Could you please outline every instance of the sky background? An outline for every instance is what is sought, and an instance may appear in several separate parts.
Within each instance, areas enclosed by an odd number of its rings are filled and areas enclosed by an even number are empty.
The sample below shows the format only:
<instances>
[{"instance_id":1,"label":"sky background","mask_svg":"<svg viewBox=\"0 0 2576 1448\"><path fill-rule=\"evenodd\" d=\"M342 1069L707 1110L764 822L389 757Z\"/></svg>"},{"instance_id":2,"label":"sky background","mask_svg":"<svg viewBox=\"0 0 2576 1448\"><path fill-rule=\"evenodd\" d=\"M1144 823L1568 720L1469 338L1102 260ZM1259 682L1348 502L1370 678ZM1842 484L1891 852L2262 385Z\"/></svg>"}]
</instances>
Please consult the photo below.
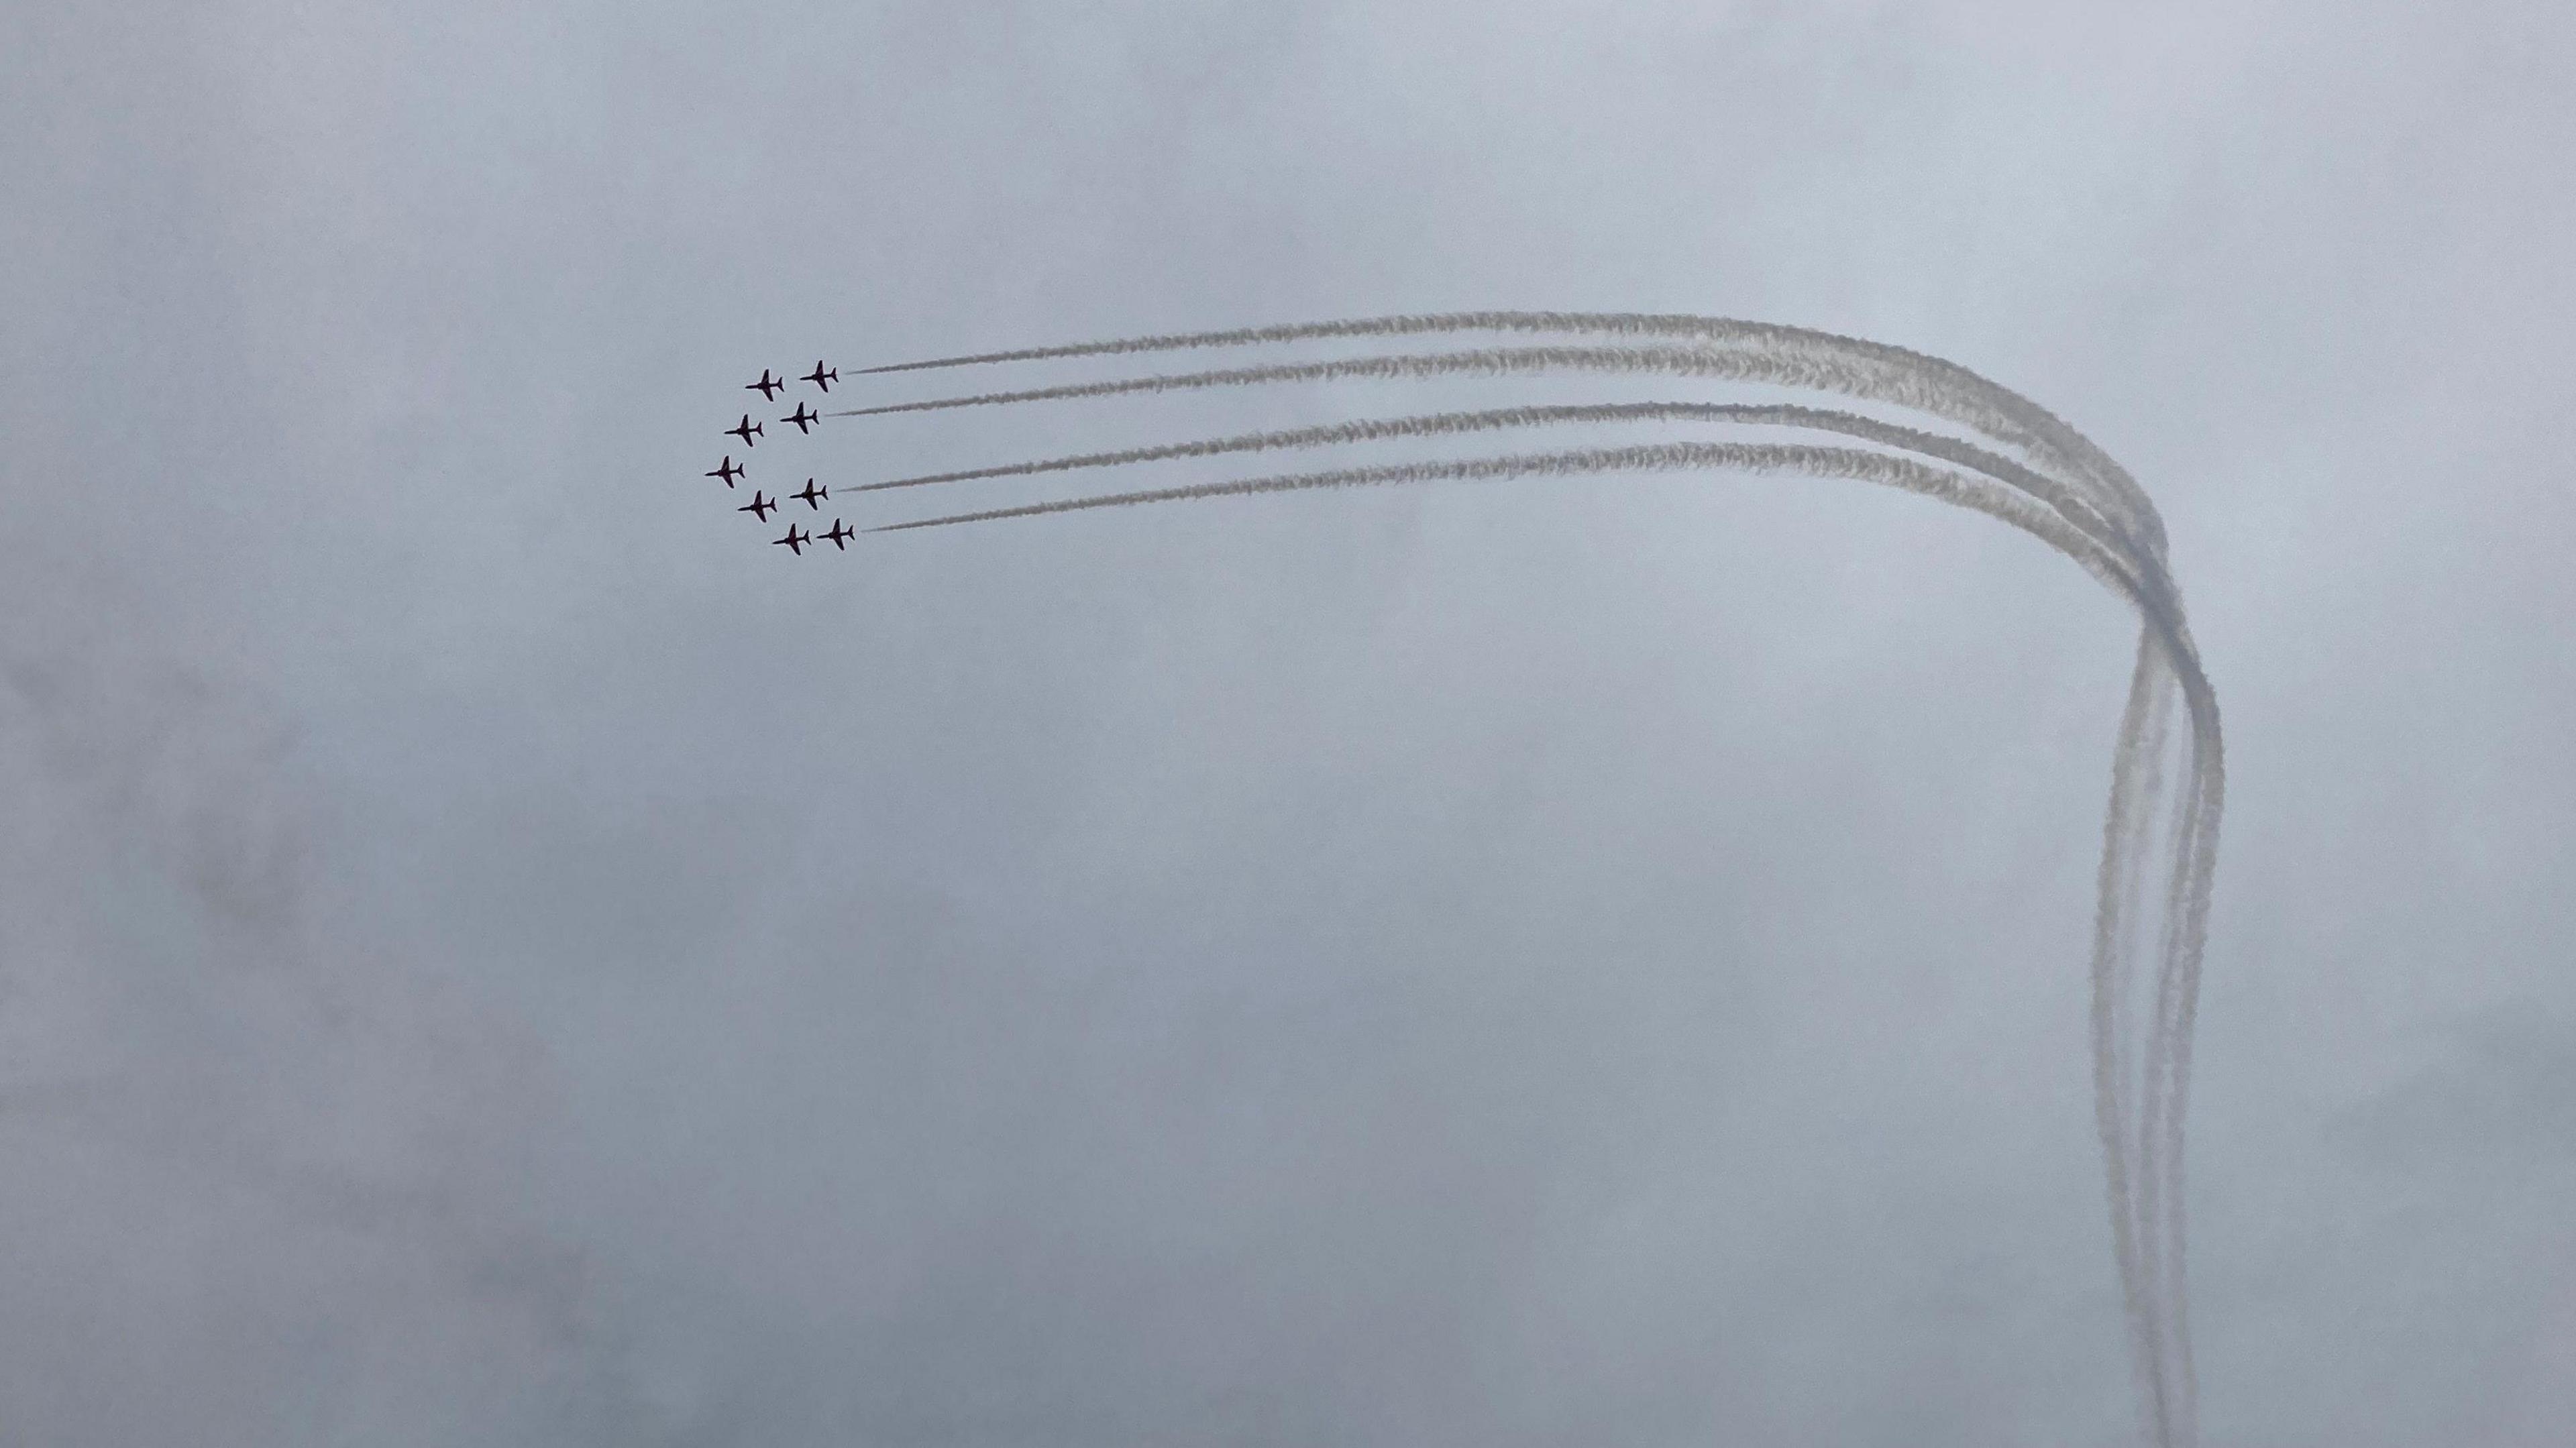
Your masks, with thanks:
<instances>
[{"instance_id":1,"label":"sky background","mask_svg":"<svg viewBox=\"0 0 2576 1448\"><path fill-rule=\"evenodd\" d=\"M1224 4L190 4L9 6L0 42L0 1437L44 1444L2120 1444L2134 1429L2084 1047L2092 874L2135 621L2075 567L1986 519L1851 484L1683 477L1271 498L872 538L846 555L787 559L705 479L751 373L1147 331L1486 305L1693 311L1843 330L1949 357L2030 395L2100 441L2156 498L2228 729L2230 776L2192 1106L2193 1298L2207 1439L2220 1445L2553 1444L2576 1417L2576 764L2576 497L2561 453L2576 310L2576 21L2564 5ZM1467 396L1430 385L827 427L802 453L828 482ZM864 524L937 511L920 498L848 508Z\"/></svg>"}]
</instances>

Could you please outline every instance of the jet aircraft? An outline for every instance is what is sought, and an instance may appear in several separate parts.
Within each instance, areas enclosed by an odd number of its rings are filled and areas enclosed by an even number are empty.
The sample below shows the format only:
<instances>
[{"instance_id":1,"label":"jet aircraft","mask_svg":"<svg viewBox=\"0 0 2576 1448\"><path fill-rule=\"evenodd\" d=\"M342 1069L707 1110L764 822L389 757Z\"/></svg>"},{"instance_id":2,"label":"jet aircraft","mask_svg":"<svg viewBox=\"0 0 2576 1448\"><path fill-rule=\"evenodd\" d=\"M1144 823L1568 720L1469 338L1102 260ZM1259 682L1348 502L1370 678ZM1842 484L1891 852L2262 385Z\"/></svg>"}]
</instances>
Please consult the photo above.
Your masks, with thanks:
<instances>
[{"instance_id":1,"label":"jet aircraft","mask_svg":"<svg viewBox=\"0 0 2576 1448\"><path fill-rule=\"evenodd\" d=\"M774 377L769 369L765 368L759 380L754 383L745 385L745 390L753 390L761 392L765 401L774 399L775 394L784 388L785 380Z\"/></svg>"},{"instance_id":2,"label":"jet aircraft","mask_svg":"<svg viewBox=\"0 0 2576 1448\"><path fill-rule=\"evenodd\" d=\"M807 502L811 510L819 511L819 500L829 496L828 488L818 488L813 478L808 478L805 488L788 496Z\"/></svg>"},{"instance_id":3,"label":"jet aircraft","mask_svg":"<svg viewBox=\"0 0 2576 1448\"><path fill-rule=\"evenodd\" d=\"M766 432L762 424L753 424L746 413L735 428L725 430L726 434L740 437L745 443L747 449L756 445L753 440L756 435L762 435Z\"/></svg>"},{"instance_id":4,"label":"jet aircraft","mask_svg":"<svg viewBox=\"0 0 2576 1448\"><path fill-rule=\"evenodd\" d=\"M797 425L802 433L809 433L813 422L821 420L821 415L811 412L801 400L798 407L791 415L781 418L781 422L791 422Z\"/></svg>"},{"instance_id":5,"label":"jet aircraft","mask_svg":"<svg viewBox=\"0 0 2576 1448\"><path fill-rule=\"evenodd\" d=\"M743 475L745 470L731 463L729 454L723 458L718 469L707 472L705 476L721 479L730 490L734 485L735 479Z\"/></svg>"},{"instance_id":6,"label":"jet aircraft","mask_svg":"<svg viewBox=\"0 0 2576 1448\"><path fill-rule=\"evenodd\" d=\"M811 541L811 535L804 532L797 526L792 524L786 535L779 539L771 541L773 546L788 546L793 554L801 557L802 546Z\"/></svg>"},{"instance_id":7,"label":"jet aircraft","mask_svg":"<svg viewBox=\"0 0 2576 1448\"><path fill-rule=\"evenodd\" d=\"M819 537L833 542L838 550L846 551L846 540L859 536L855 530L849 529L843 521L837 518L832 528Z\"/></svg>"},{"instance_id":8,"label":"jet aircraft","mask_svg":"<svg viewBox=\"0 0 2576 1448\"><path fill-rule=\"evenodd\" d=\"M831 381L838 380L837 368L826 370L822 360L818 359L813 371L800 379L813 383L828 394Z\"/></svg>"},{"instance_id":9,"label":"jet aircraft","mask_svg":"<svg viewBox=\"0 0 2576 1448\"><path fill-rule=\"evenodd\" d=\"M737 508L736 511L751 512L758 521L765 522L767 513L776 509L777 505L776 500L767 500L757 488L752 502Z\"/></svg>"}]
</instances>

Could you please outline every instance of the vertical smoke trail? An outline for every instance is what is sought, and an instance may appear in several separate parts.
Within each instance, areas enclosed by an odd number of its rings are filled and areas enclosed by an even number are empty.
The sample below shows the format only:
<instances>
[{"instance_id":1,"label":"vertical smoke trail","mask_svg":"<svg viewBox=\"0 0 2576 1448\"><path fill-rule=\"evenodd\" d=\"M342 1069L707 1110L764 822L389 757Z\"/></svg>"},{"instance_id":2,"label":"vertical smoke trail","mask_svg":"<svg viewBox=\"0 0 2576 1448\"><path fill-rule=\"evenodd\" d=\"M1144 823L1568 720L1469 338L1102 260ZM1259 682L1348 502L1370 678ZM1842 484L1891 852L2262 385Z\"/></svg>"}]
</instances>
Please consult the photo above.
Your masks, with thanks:
<instances>
[{"instance_id":1,"label":"vertical smoke trail","mask_svg":"<svg viewBox=\"0 0 2576 1448\"><path fill-rule=\"evenodd\" d=\"M2224 800L2214 700L2202 695L2186 696L2196 716L2206 711L2209 758L2182 799L2164 915L2157 1034L2161 1037L2162 1089L2158 1148L2165 1179L2160 1296L2173 1305L2170 1352L2180 1377L2178 1401L2187 1416L2196 1407L2196 1373L2192 1359L2187 1315L2180 1308L2187 1300L2185 1209L2183 1197L2184 1126L2208 899L2214 877L2217 820ZM2184 1430L2194 1427L2186 1416Z\"/></svg>"},{"instance_id":2,"label":"vertical smoke trail","mask_svg":"<svg viewBox=\"0 0 2576 1448\"><path fill-rule=\"evenodd\" d=\"M2170 676L2150 634L2142 632L2129 697L2118 735L2097 885L2097 909L2091 975L2091 1019L2097 1126L2103 1149L2116 1264L2121 1278L2135 1374L2143 1401L2155 1412L2167 1396L2160 1378L2159 1327L2141 1253L2150 1225L2140 1219L2140 1184L2131 1175L2138 1162L2137 1135L2124 1102L2134 1102L2121 1030L2128 991L2127 947L2139 893L2139 871L2157 793L2163 721L2169 709ZM2159 1443L2171 1436L2160 1422L2154 1428Z\"/></svg>"},{"instance_id":3,"label":"vertical smoke trail","mask_svg":"<svg viewBox=\"0 0 2576 1448\"><path fill-rule=\"evenodd\" d=\"M2144 627L2116 748L2097 884L2090 1030L2106 1189L2145 1434L2162 1448L2196 1443L2196 1387L2188 1328L2181 1171L2193 1025L2224 788L2219 714L2164 558L2165 532L2152 504L2125 471L2080 433L2021 396L1944 360L1833 334L1720 319L1622 314L1489 312L1388 318L1131 339L899 364L876 372L1346 337L1535 331L1690 340L1695 346L1525 347L1265 365L1075 383L850 410L847 416L1303 381L1580 372L1710 378L1809 388L1915 409L1971 429L2021 460L1950 437L1834 410L1773 405L1661 403L1491 409L1261 433L890 480L865 490L1126 465L1163 459L1577 424L1694 421L1788 427L1841 435L1895 451L1785 444L1677 443L1317 471L957 513L870 531L894 531L1161 502L1318 488L1710 468L1856 478L1927 494L1998 518L2047 541L2134 604ZM2145 913L2145 876L2166 804L2163 756L2177 692L2188 721L2186 782L2163 834L2166 870L2144 1042L2131 1054L2136 941Z\"/></svg>"}]
</instances>

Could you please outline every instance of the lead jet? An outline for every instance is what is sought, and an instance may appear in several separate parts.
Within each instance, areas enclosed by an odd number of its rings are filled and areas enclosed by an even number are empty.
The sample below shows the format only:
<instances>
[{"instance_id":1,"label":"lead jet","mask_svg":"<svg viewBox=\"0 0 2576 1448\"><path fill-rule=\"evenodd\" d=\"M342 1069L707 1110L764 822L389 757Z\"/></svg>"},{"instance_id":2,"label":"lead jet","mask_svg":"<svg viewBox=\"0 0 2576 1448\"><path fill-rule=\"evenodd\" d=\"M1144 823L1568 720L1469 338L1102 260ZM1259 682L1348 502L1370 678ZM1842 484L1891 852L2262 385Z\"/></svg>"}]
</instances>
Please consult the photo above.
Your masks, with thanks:
<instances>
[{"instance_id":1,"label":"lead jet","mask_svg":"<svg viewBox=\"0 0 2576 1448\"><path fill-rule=\"evenodd\" d=\"M723 459L718 469L707 472L705 476L720 479L730 490L734 485L735 479L743 475L745 470L731 463L728 453Z\"/></svg>"},{"instance_id":2,"label":"lead jet","mask_svg":"<svg viewBox=\"0 0 2576 1448\"><path fill-rule=\"evenodd\" d=\"M800 428L800 433L810 433L811 423L821 420L821 416L808 410L804 403L800 401L798 408L791 415L781 418L781 422L792 422Z\"/></svg>"},{"instance_id":3,"label":"lead jet","mask_svg":"<svg viewBox=\"0 0 2576 1448\"><path fill-rule=\"evenodd\" d=\"M799 527L792 525L786 535L779 539L771 541L773 546L788 546L793 554L801 556L801 547L811 541L811 536L802 531Z\"/></svg>"},{"instance_id":4,"label":"lead jet","mask_svg":"<svg viewBox=\"0 0 2576 1448\"><path fill-rule=\"evenodd\" d=\"M813 383L828 394L830 382L838 379L837 368L826 370L822 360L818 359L813 371L799 379Z\"/></svg>"},{"instance_id":5,"label":"lead jet","mask_svg":"<svg viewBox=\"0 0 2576 1448\"><path fill-rule=\"evenodd\" d=\"M836 518L833 528L818 537L834 542L836 549L846 551L846 540L859 536L857 532L848 528L842 520Z\"/></svg>"},{"instance_id":6,"label":"lead jet","mask_svg":"<svg viewBox=\"0 0 2576 1448\"><path fill-rule=\"evenodd\" d=\"M769 369L765 368L759 380L754 383L745 385L745 390L753 390L761 392L765 401L773 400L776 393L784 388L785 380L774 377Z\"/></svg>"},{"instance_id":7,"label":"lead jet","mask_svg":"<svg viewBox=\"0 0 2576 1448\"><path fill-rule=\"evenodd\" d=\"M827 488L818 488L813 478L808 478L805 488L788 496L808 503L810 509L819 511L819 501L829 496Z\"/></svg>"},{"instance_id":8,"label":"lead jet","mask_svg":"<svg viewBox=\"0 0 2576 1448\"><path fill-rule=\"evenodd\" d=\"M753 514L757 520L765 522L767 514L778 506L776 500L767 500L757 488L752 502L735 509Z\"/></svg>"},{"instance_id":9,"label":"lead jet","mask_svg":"<svg viewBox=\"0 0 2576 1448\"><path fill-rule=\"evenodd\" d=\"M761 424L753 424L746 413L735 428L725 430L726 434L740 437L745 443L747 449L755 446L754 439L755 435L764 435L765 430Z\"/></svg>"}]
</instances>

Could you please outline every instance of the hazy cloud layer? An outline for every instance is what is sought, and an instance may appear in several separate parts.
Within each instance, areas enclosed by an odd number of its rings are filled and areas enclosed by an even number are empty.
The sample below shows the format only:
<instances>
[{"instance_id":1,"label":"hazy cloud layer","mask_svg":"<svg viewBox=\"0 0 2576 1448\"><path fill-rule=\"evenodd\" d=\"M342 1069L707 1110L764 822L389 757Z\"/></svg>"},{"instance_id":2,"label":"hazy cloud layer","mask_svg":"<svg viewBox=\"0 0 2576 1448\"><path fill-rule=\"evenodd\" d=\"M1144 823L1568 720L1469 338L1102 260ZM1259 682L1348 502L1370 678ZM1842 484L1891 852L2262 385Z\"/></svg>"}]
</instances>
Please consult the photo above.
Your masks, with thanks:
<instances>
[{"instance_id":1,"label":"hazy cloud layer","mask_svg":"<svg viewBox=\"0 0 2576 1448\"><path fill-rule=\"evenodd\" d=\"M2132 1429L2092 1141L2080 953L2131 622L2045 549L1912 498L1736 477L1273 499L871 539L847 557L781 558L704 478L752 373L1168 329L1484 305L1679 309L1824 326L1951 356L2032 395L2105 444L2155 495L2229 725L2231 795L2194 1090L2193 1279L2205 1433L2213 1444L2552 1443L2576 1407L2576 1241L2564 1226L2576 1072L2567 467L2570 27L2555 7L2218 6L2142 19L1988 7L1357 6L402 7L354 17L280 5L41 8L0 21L0 469L0 1041L0 1403L28 1442L2121 1442ZM831 484L1370 416L1573 398L1416 382L874 426ZM854 523L922 516L901 490L846 509Z\"/></svg>"}]
</instances>

